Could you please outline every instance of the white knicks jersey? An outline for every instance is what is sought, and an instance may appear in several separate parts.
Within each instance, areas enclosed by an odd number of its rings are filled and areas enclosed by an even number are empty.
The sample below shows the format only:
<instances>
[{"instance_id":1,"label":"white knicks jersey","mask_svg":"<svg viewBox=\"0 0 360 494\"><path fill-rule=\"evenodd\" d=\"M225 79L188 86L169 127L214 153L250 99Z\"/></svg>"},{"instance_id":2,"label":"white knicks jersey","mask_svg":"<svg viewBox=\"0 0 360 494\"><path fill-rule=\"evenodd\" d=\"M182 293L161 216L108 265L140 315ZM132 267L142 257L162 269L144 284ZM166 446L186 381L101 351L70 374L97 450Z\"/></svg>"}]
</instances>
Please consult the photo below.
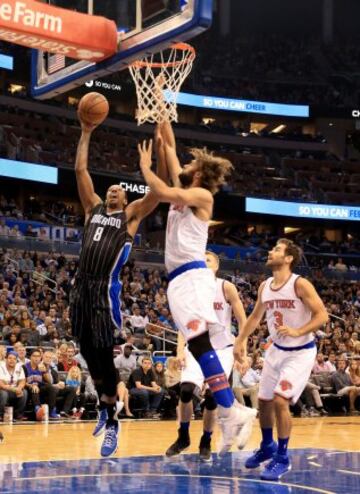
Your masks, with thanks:
<instances>
[{"instance_id":1,"label":"white knicks jersey","mask_svg":"<svg viewBox=\"0 0 360 494\"><path fill-rule=\"evenodd\" d=\"M212 345L215 349L222 349L232 344L233 346L235 338L231 331L232 313L232 307L227 301L225 296L224 287L225 280L220 278L216 278L216 295L214 301L214 307L219 324L208 324L210 338Z\"/></svg>"},{"instance_id":2,"label":"white knicks jersey","mask_svg":"<svg viewBox=\"0 0 360 494\"><path fill-rule=\"evenodd\" d=\"M168 215L166 234L165 257L165 265L168 272L170 272L182 265L194 261L205 261L205 254L208 236L208 222L203 221L196 217L190 207L171 204Z\"/></svg>"},{"instance_id":3,"label":"white knicks jersey","mask_svg":"<svg viewBox=\"0 0 360 494\"><path fill-rule=\"evenodd\" d=\"M271 340L281 346L288 347L295 347L304 345L314 339L312 332L298 337L280 336L277 333L277 328L284 325L296 329L305 325L310 321L312 316L311 312L303 303L301 299L297 296L296 289L296 281L300 275L292 274L286 283L276 290L271 288L274 278L271 277L266 280L261 296L261 300L266 308L266 318Z\"/></svg>"}]
</instances>

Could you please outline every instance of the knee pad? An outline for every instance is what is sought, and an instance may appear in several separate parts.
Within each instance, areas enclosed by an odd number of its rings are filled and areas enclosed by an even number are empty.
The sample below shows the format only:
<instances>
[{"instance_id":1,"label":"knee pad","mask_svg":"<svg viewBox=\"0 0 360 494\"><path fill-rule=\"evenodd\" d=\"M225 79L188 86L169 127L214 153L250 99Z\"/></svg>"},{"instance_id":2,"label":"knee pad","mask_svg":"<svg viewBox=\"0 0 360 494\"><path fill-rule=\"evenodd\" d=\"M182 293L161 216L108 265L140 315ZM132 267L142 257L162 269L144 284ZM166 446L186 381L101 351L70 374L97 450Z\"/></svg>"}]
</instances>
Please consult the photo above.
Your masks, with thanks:
<instances>
[{"instance_id":1,"label":"knee pad","mask_svg":"<svg viewBox=\"0 0 360 494\"><path fill-rule=\"evenodd\" d=\"M193 354L194 358L198 361L201 356L203 354L213 350L210 340L209 334L210 333L206 332L189 340L188 345L189 350Z\"/></svg>"},{"instance_id":2,"label":"knee pad","mask_svg":"<svg viewBox=\"0 0 360 494\"><path fill-rule=\"evenodd\" d=\"M205 393L205 399L204 404L206 409L210 411L212 411L216 409L217 408L217 404L212 393L208 388Z\"/></svg>"},{"instance_id":3,"label":"knee pad","mask_svg":"<svg viewBox=\"0 0 360 494\"><path fill-rule=\"evenodd\" d=\"M194 391L196 386L192 383L186 382L181 384L180 393L180 400L184 403L188 403L192 400Z\"/></svg>"}]
</instances>

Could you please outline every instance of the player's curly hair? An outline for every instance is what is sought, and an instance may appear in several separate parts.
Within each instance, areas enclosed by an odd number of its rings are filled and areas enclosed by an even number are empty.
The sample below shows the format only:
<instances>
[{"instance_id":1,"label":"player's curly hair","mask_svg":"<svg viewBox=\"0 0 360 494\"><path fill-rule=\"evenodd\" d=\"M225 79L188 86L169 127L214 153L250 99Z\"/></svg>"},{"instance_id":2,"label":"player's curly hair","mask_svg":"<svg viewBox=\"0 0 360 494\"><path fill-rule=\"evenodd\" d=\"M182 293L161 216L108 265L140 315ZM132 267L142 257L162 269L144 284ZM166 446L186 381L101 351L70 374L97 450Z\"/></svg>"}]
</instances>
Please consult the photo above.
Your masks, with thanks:
<instances>
[{"instance_id":1,"label":"player's curly hair","mask_svg":"<svg viewBox=\"0 0 360 494\"><path fill-rule=\"evenodd\" d=\"M205 148L201 149L197 148L192 148L190 151L198 165L198 169L201 173L201 186L209 191L213 194L216 194L222 185L226 183L226 179L231 173L233 169L232 163L227 159L217 156L210 152Z\"/></svg>"}]
</instances>

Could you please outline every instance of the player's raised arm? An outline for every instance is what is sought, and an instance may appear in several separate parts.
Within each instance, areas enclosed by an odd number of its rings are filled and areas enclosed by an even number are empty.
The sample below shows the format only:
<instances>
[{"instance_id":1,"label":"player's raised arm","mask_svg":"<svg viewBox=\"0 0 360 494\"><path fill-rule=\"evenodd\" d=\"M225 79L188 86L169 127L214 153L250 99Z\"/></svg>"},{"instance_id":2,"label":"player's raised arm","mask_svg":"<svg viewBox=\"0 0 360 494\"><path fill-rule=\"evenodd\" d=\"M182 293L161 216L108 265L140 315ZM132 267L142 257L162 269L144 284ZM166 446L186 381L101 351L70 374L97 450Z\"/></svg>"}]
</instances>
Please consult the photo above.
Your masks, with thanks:
<instances>
[{"instance_id":1,"label":"player's raised arm","mask_svg":"<svg viewBox=\"0 0 360 494\"><path fill-rule=\"evenodd\" d=\"M88 160L89 146L92 132L95 127L81 122L82 133L78 144L76 156L75 169L78 190L80 199L85 212L85 218L87 219L93 207L101 202L100 197L95 193L93 183L90 175L88 171Z\"/></svg>"},{"instance_id":2,"label":"player's raised arm","mask_svg":"<svg viewBox=\"0 0 360 494\"><path fill-rule=\"evenodd\" d=\"M166 162L169 174L173 185L176 187L180 186L179 175L182 171L182 168L179 161L176 151L176 142L173 130L170 122L166 121L159 125L160 128L161 136L164 142L164 147Z\"/></svg>"},{"instance_id":3,"label":"player's raised arm","mask_svg":"<svg viewBox=\"0 0 360 494\"><path fill-rule=\"evenodd\" d=\"M133 236L136 232L140 221L154 210L159 203L159 197L152 191L150 191L141 199L132 202L126 209L129 223L129 231ZM168 174L166 164L164 145L158 125L155 131L155 142L157 162L157 175L163 180L167 182L168 180ZM150 161L152 160L152 141L150 141L146 150L147 156Z\"/></svg>"}]
</instances>

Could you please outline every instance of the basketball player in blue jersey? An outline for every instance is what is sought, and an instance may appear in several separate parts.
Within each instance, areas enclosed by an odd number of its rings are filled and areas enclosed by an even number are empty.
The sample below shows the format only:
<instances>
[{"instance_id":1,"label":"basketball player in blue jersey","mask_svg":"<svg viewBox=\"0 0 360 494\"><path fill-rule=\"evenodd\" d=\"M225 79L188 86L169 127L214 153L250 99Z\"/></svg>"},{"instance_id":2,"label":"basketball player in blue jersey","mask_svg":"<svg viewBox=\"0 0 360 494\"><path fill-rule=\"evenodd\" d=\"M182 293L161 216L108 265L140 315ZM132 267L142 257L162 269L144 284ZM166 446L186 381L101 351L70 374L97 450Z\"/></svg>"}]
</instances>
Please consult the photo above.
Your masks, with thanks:
<instances>
[{"instance_id":1,"label":"basketball player in blue jersey","mask_svg":"<svg viewBox=\"0 0 360 494\"><path fill-rule=\"evenodd\" d=\"M231 375L234 363L233 347L235 338L231 332L232 314L236 317L239 329L244 327L246 320L245 312L236 287L230 282L216 276L219 268L219 257L212 252L206 251L206 266L213 271L216 278L216 293L213 304L219 323L209 326L210 340L212 345L216 351L228 379ZM204 383L204 376L198 363L184 345L184 340L179 332L178 339L178 359L185 364L181 374L180 399L178 410L178 415L180 426L177 440L166 450L166 456L174 457L189 447L190 443L189 428L190 421L193 411L192 401L195 389L202 390ZM199 449L199 456L202 461L211 461L211 439L216 420L216 403L210 389L206 389L204 396L203 432L200 442ZM220 454L228 449L228 445L222 444L219 450ZM237 446L242 448L245 443ZM257 412L254 410L254 420Z\"/></svg>"},{"instance_id":2,"label":"basketball player in blue jersey","mask_svg":"<svg viewBox=\"0 0 360 494\"><path fill-rule=\"evenodd\" d=\"M300 249L289 239L280 239L268 255L267 265L272 271L273 275L260 285L257 302L253 311L237 338L235 346L235 356L241 362L246 361L246 342L249 335L253 333L260 323L265 312L269 332L272 343L267 350L259 388L259 406L262 441L259 449L247 459L245 466L251 470L269 459L260 476L262 480L276 481L292 468L287 450L291 429L290 402L295 403L303 391L307 383L316 358L316 347L313 333L328 321L328 314L313 285L307 280L293 273L293 269L301 259ZM278 437L278 445L273 439L274 417L276 421Z\"/></svg>"},{"instance_id":3,"label":"basketball player in blue jersey","mask_svg":"<svg viewBox=\"0 0 360 494\"><path fill-rule=\"evenodd\" d=\"M213 304L216 291L216 281L212 271L206 267L205 253L208 236L208 224L212 215L214 200L213 196L225 181L225 177L232 171L232 165L229 161L199 149L191 150L195 160L181 168L176 153L175 139L170 124L166 123L161 125L161 134L166 157L166 163L173 187L169 186L151 171L151 145L147 148L145 142L138 146L140 155L140 166L145 179L151 190L160 200L171 204L168 215L166 235L165 264L169 274L168 297L170 309L175 323L188 345L188 349L199 364L207 384L212 392L218 407L218 413L222 423L223 443L229 449L239 435L248 436L252 429L246 425L253 422L253 412L247 408L235 405L235 398L220 360L210 341L209 325L218 323ZM241 443L246 442L243 437L237 439Z\"/></svg>"},{"instance_id":4,"label":"basketball player in blue jersey","mask_svg":"<svg viewBox=\"0 0 360 494\"><path fill-rule=\"evenodd\" d=\"M79 196L85 212L85 224L78 270L75 277L71 300L71 318L73 335L79 340L81 353L86 361L100 400L99 420L92 435L97 436L106 431L101 450L101 456L109 456L116 451L119 425L115 416L118 378L113 359L113 348L114 344L113 333L115 327L121 328L121 288L120 273L129 256L133 240L141 220L153 211L158 203L157 197L151 192L141 199L128 204L125 192L120 185L113 185L108 188L105 202L95 193L93 183L88 170L88 156L91 134L95 127L81 122L82 132L77 150L75 169ZM167 170L160 165L158 171L162 177Z\"/></svg>"}]
</instances>

